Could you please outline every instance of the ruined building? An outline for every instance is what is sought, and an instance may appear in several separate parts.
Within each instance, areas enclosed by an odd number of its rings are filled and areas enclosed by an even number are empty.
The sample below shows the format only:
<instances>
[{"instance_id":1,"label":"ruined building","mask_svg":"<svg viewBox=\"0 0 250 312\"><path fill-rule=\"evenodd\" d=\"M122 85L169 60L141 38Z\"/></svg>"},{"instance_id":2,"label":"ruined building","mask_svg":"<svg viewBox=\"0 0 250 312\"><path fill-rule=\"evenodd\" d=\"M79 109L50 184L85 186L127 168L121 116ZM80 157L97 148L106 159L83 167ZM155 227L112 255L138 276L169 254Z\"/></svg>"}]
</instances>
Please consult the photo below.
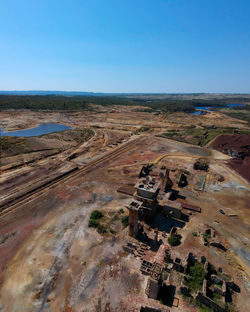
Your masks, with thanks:
<instances>
[{"instance_id":1,"label":"ruined building","mask_svg":"<svg viewBox=\"0 0 250 312\"><path fill-rule=\"evenodd\" d=\"M135 201L134 199L126 208L129 210L129 236L136 237L138 233L138 223L139 217L141 220L145 220L145 218L153 216L155 212L156 208L156 203L157 195L159 191L160 187L160 183L155 180L155 178L152 178L148 176L141 179L136 183L135 187L136 191L134 194Z\"/></svg>"},{"instance_id":2,"label":"ruined building","mask_svg":"<svg viewBox=\"0 0 250 312\"><path fill-rule=\"evenodd\" d=\"M132 201L129 206L127 206L128 211L129 209L129 235L133 237L136 237L138 233L138 217L139 209L141 204L137 201Z\"/></svg>"},{"instance_id":3,"label":"ruined building","mask_svg":"<svg viewBox=\"0 0 250 312\"><path fill-rule=\"evenodd\" d=\"M141 179L137 182L135 186L136 192L134 195L136 199L142 201L142 202L151 203L155 201L157 197L158 193L160 189L160 183L155 180L155 178L151 178L150 176L146 176L146 177Z\"/></svg>"},{"instance_id":4,"label":"ruined building","mask_svg":"<svg viewBox=\"0 0 250 312\"><path fill-rule=\"evenodd\" d=\"M152 217L155 215L157 208L161 210L164 215L168 218L173 218L181 220L183 216L183 212L182 203L175 201L169 199L173 191L171 188L173 184L169 176L169 171L170 170L166 169L166 175L161 177L161 182L157 181L154 177L147 176L138 180L138 181L135 185L134 200L126 207L129 211L129 236L136 237L138 233L138 221L146 222L152 220Z\"/></svg>"},{"instance_id":5,"label":"ruined building","mask_svg":"<svg viewBox=\"0 0 250 312\"><path fill-rule=\"evenodd\" d=\"M150 270L150 275L148 279L146 289L145 291L148 297L153 299L157 299L160 287L162 283L162 269L163 269L161 265L157 263L153 263L152 266Z\"/></svg>"}]
</instances>

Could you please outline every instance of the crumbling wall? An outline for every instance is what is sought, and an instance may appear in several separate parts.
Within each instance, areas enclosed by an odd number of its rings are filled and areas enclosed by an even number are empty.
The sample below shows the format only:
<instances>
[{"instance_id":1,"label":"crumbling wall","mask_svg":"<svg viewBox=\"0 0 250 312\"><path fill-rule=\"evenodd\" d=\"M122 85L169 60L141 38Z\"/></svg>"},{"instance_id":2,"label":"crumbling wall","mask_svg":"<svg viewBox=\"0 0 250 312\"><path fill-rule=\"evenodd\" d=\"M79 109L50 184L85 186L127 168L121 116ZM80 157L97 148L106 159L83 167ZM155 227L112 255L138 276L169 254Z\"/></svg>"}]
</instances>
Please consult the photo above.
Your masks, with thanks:
<instances>
[{"instance_id":1,"label":"crumbling wall","mask_svg":"<svg viewBox=\"0 0 250 312\"><path fill-rule=\"evenodd\" d=\"M226 312L226 310L219 305L214 301L208 297L204 295L203 295L200 291L196 297L196 301L197 300L201 303L209 307L210 308L211 308L216 312Z\"/></svg>"},{"instance_id":2,"label":"crumbling wall","mask_svg":"<svg viewBox=\"0 0 250 312\"><path fill-rule=\"evenodd\" d=\"M224 251L227 251L226 247L220 242L215 241L211 241L213 242L210 242L210 246L212 246L220 249Z\"/></svg>"},{"instance_id":3,"label":"crumbling wall","mask_svg":"<svg viewBox=\"0 0 250 312\"><path fill-rule=\"evenodd\" d=\"M181 205L180 203L180 207L172 207L165 205L163 208L164 213L166 214L170 217L175 217L173 218L181 219L182 214L181 211Z\"/></svg>"},{"instance_id":4,"label":"crumbling wall","mask_svg":"<svg viewBox=\"0 0 250 312\"><path fill-rule=\"evenodd\" d=\"M143 260L141 264L141 268L140 269L142 273L142 274L146 275L150 275L153 265L154 264L148 261L144 260Z\"/></svg>"},{"instance_id":5,"label":"crumbling wall","mask_svg":"<svg viewBox=\"0 0 250 312\"><path fill-rule=\"evenodd\" d=\"M225 296L226 294L226 289L225 288L221 288L216 285L214 287L214 293L216 293L220 295L221 296Z\"/></svg>"},{"instance_id":6,"label":"crumbling wall","mask_svg":"<svg viewBox=\"0 0 250 312\"><path fill-rule=\"evenodd\" d=\"M157 309L149 307L141 307L140 312L162 312L162 310L161 309Z\"/></svg>"},{"instance_id":7,"label":"crumbling wall","mask_svg":"<svg viewBox=\"0 0 250 312\"><path fill-rule=\"evenodd\" d=\"M181 294L184 294L182 295L187 296L193 298L193 297L190 293L190 291L187 286L183 283L182 282L180 289Z\"/></svg>"},{"instance_id":8,"label":"crumbling wall","mask_svg":"<svg viewBox=\"0 0 250 312\"><path fill-rule=\"evenodd\" d=\"M185 272L184 271L184 268L182 264L175 261L173 264L173 269L181 273Z\"/></svg>"},{"instance_id":9,"label":"crumbling wall","mask_svg":"<svg viewBox=\"0 0 250 312\"><path fill-rule=\"evenodd\" d=\"M146 291L145 291L148 297L156 300L157 299L160 286L157 280L152 279L154 278L149 277L148 280L146 288Z\"/></svg>"}]
</instances>

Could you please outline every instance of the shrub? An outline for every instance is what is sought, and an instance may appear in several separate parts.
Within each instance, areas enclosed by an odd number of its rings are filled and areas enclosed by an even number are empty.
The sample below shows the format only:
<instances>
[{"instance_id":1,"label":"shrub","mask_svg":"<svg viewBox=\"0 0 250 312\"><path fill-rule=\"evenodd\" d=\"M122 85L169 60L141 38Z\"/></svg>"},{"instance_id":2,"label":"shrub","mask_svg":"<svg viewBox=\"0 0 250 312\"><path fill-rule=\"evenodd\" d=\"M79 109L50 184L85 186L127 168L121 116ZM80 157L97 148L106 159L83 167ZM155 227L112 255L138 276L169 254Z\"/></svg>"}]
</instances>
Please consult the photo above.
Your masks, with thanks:
<instances>
[{"instance_id":1,"label":"shrub","mask_svg":"<svg viewBox=\"0 0 250 312\"><path fill-rule=\"evenodd\" d=\"M127 227L129 223L129 216L124 216L124 218L123 216L121 220L124 227Z\"/></svg>"},{"instance_id":2,"label":"shrub","mask_svg":"<svg viewBox=\"0 0 250 312\"><path fill-rule=\"evenodd\" d=\"M192 234L195 238L196 237L198 236L197 232L192 232Z\"/></svg>"},{"instance_id":3,"label":"shrub","mask_svg":"<svg viewBox=\"0 0 250 312\"><path fill-rule=\"evenodd\" d=\"M207 159L203 159L201 158L199 159L194 163L193 168L196 170L202 170L207 172L209 168L209 163Z\"/></svg>"},{"instance_id":4,"label":"shrub","mask_svg":"<svg viewBox=\"0 0 250 312\"><path fill-rule=\"evenodd\" d=\"M97 229L98 233L103 234L107 232L107 231L106 227L102 226L104 225L98 224Z\"/></svg>"},{"instance_id":5,"label":"shrub","mask_svg":"<svg viewBox=\"0 0 250 312\"><path fill-rule=\"evenodd\" d=\"M91 219L90 218L88 225L90 227L92 227L97 228L99 224L99 222L95 220Z\"/></svg>"},{"instance_id":6,"label":"shrub","mask_svg":"<svg viewBox=\"0 0 250 312\"><path fill-rule=\"evenodd\" d=\"M202 305L201 307L200 305L199 311L202 312L213 312L214 310L213 309L208 307L204 305Z\"/></svg>"},{"instance_id":7,"label":"shrub","mask_svg":"<svg viewBox=\"0 0 250 312\"><path fill-rule=\"evenodd\" d=\"M163 280L167 280L168 275L167 271L164 270L162 275L163 279Z\"/></svg>"},{"instance_id":8,"label":"shrub","mask_svg":"<svg viewBox=\"0 0 250 312\"><path fill-rule=\"evenodd\" d=\"M171 235L168 239L168 243L172 246L177 246L181 244L181 235L175 234Z\"/></svg>"},{"instance_id":9,"label":"shrub","mask_svg":"<svg viewBox=\"0 0 250 312\"><path fill-rule=\"evenodd\" d=\"M205 270L202 264L201 264L197 262L192 266L190 268L189 273L186 277L186 283L189 289L195 291L201 289L205 275Z\"/></svg>"},{"instance_id":10,"label":"shrub","mask_svg":"<svg viewBox=\"0 0 250 312\"><path fill-rule=\"evenodd\" d=\"M190 175L190 172L186 169L182 169L179 171L186 175Z\"/></svg>"},{"instance_id":11,"label":"shrub","mask_svg":"<svg viewBox=\"0 0 250 312\"><path fill-rule=\"evenodd\" d=\"M225 303L225 307L224 305L225 311L229 312L233 312L233 308L232 303L227 303L229 302Z\"/></svg>"},{"instance_id":12,"label":"shrub","mask_svg":"<svg viewBox=\"0 0 250 312\"><path fill-rule=\"evenodd\" d=\"M120 214L124 213L124 209L122 207L120 210L119 208L119 213L122 213Z\"/></svg>"},{"instance_id":13,"label":"shrub","mask_svg":"<svg viewBox=\"0 0 250 312\"><path fill-rule=\"evenodd\" d=\"M111 221L112 223L116 221L117 220L119 220L119 218L116 214L112 217Z\"/></svg>"},{"instance_id":14,"label":"shrub","mask_svg":"<svg viewBox=\"0 0 250 312\"><path fill-rule=\"evenodd\" d=\"M103 217L103 213L102 212L98 210L94 210L91 214L90 219L93 220L97 220Z\"/></svg>"},{"instance_id":15,"label":"shrub","mask_svg":"<svg viewBox=\"0 0 250 312\"><path fill-rule=\"evenodd\" d=\"M205 233L204 232L203 237L205 243L209 243L210 238L211 240L211 235L207 233Z\"/></svg>"}]
</instances>

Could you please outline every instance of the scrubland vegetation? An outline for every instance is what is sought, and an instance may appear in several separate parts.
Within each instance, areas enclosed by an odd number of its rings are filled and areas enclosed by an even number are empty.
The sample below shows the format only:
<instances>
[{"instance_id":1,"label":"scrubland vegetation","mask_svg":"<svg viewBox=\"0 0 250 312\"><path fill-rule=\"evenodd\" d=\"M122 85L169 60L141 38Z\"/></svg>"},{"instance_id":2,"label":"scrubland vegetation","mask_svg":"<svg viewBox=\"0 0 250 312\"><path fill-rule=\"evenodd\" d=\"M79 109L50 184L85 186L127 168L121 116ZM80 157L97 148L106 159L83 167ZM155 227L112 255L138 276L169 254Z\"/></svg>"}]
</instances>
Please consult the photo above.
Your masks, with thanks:
<instances>
[{"instance_id":1,"label":"scrubland vegetation","mask_svg":"<svg viewBox=\"0 0 250 312\"><path fill-rule=\"evenodd\" d=\"M163 100L159 101L138 100L115 96L55 96L51 95L45 96L30 96L4 95L0 95L0 109L21 109L44 110L93 110L92 104L103 106L125 105L130 106L142 106L143 111L147 106L147 110L163 112L176 112L180 111L189 112L194 110L194 103L191 101L179 101L171 100L167 101Z\"/></svg>"},{"instance_id":2,"label":"scrubland vegetation","mask_svg":"<svg viewBox=\"0 0 250 312\"><path fill-rule=\"evenodd\" d=\"M49 95L0 95L0 110L13 109L47 110L80 111L95 111L95 105L104 106L113 106L117 105L128 106L138 106L137 111L146 112L151 112L156 114L163 113L169 113L182 112L189 113L195 111L195 106L213 107L216 110L223 109L223 106L229 103L249 103L249 98L241 97L238 98L234 97L227 97L224 99L206 99L205 94L203 99L192 99L192 95L189 95L190 99L181 98L176 95L144 95L130 96L119 94L121 95L73 95L75 96L53 95ZM206 129L201 129L200 132L188 129L186 134L193 136L198 145L203 146L219 133L215 130L207 132ZM250 124L250 105L246 105L243 107L237 107L237 109L223 111L223 113L235 118L246 121ZM168 133L168 136L178 136L181 141L181 133Z\"/></svg>"},{"instance_id":3,"label":"scrubland vegetation","mask_svg":"<svg viewBox=\"0 0 250 312\"><path fill-rule=\"evenodd\" d=\"M117 212L111 211L111 212L103 214L100 210L94 210L91 214L89 220L88 227L92 227L97 229L98 233L103 234L104 234L109 232L115 236L116 232L113 228L113 227L116 223L118 220L123 226L123 228L127 227L129 218L128 215L120 216L124 214L124 210L122 209L121 209Z\"/></svg>"},{"instance_id":4,"label":"scrubland vegetation","mask_svg":"<svg viewBox=\"0 0 250 312\"><path fill-rule=\"evenodd\" d=\"M189 274L186 275L186 277L185 282L189 289L193 291L196 291L202 288L203 281L205 277L205 270L202 264L201 264L197 262L192 266L190 267Z\"/></svg>"},{"instance_id":5,"label":"scrubland vegetation","mask_svg":"<svg viewBox=\"0 0 250 312\"><path fill-rule=\"evenodd\" d=\"M228 127L229 128L221 128L213 126L214 127L196 127L192 126L182 130L170 130L164 134L165 137L179 141L197 145L201 146L205 146L207 144L218 135L223 134L248 134L249 132L250 131L232 128Z\"/></svg>"},{"instance_id":6,"label":"scrubland vegetation","mask_svg":"<svg viewBox=\"0 0 250 312\"><path fill-rule=\"evenodd\" d=\"M172 234L168 239L168 243L172 246L177 246L181 244L181 235L176 234Z\"/></svg>"}]
</instances>

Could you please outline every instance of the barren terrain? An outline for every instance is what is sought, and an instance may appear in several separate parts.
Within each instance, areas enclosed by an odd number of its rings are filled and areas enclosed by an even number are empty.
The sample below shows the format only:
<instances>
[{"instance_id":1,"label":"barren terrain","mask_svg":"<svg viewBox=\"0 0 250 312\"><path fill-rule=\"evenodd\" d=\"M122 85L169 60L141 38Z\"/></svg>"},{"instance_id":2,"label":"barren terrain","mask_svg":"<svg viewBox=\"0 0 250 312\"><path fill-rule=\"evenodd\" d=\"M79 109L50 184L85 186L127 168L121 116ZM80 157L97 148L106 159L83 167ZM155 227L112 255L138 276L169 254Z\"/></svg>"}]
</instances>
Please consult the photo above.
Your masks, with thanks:
<instances>
[{"instance_id":1,"label":"barren terrain","mask_svg":"<svg viewBox=\"0 0 250 312\"><path fill-rule=\"evenodd\" d=\"M124 251L123 247L128 238L128 230L121 221L128 213L125 207L131 200L131 196L116 191L121 187L136 184L141 166L150 163L156 176L163 166L172 170L171 176L181 197L179 202L200 207L202 212L189 212L189 221L177 228L182 237L181 246L171 247L160 228L159 233L162 243L175 257L185 258L190 251L199 257L204 256L217 267L222 267L240 288L240 293L233 295L233 311L247 311L249 306L250 288L250 214L249 209L250 191L249 184L241 170L232 165L232 157L217 147L217 143L204 147L176 141L162 136L170 130L182 130L191 125L197 128L212 126L221 127L232 127L249 131L247 123L218 112L197 116L184 113L158 114L141 111L141 107L113 106L99 109L93 112L58 112L6 111L0 112L0 119L5 130L23 129L35 126L43 122L59 122L75 129L37 137L17 139L9 138L1 155L0 206L0 311L13 312L59 311L68 312L79 311L94 312L139 311L142 305L173 311L199 311L198 307L191 306L176 290L175 296L178 300L178 307L164 305L158 300L149 299L145 293L146 278L140 271L140 259ZM91 212L97 209L103 212L107 232L101 235L93 228L87 227ZM202 234L208 228L212 229L228 251L204 245ZM201 157L209 161L209 172L193 170L193 163ZM178 174L181 169L189 171L188 184L184 189L177 186ZM157 250L149 250L147 258L163 262L161 247ZM180 286L179 277L172 272L170 280ZM201 189L200 180L206 181Z\"/></svg>"}]
</instances>

